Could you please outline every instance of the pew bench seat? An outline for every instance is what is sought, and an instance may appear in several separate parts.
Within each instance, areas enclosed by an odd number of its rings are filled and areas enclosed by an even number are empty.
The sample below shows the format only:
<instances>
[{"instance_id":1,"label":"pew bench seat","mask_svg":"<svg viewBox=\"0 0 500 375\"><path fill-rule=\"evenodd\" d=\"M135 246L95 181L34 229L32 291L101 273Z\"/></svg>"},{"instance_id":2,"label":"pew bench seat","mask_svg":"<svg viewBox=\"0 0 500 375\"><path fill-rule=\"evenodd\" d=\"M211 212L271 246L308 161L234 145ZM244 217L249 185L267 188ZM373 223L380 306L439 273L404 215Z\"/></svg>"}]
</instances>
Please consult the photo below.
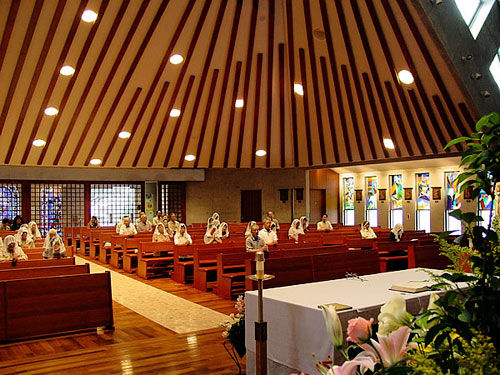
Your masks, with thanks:
<instances>
[{"instance_id":1,"label":"pew bench seat","mask_svg":"<svg viewBox=\"0 0 500 375\"><path fill-rule=\"evenodd\" d=\"M142 256L141 259L137 259L137 275L143 279L147 279L152 277L167 276L172 272L173 266L173 256L160 257L146 257Z\"/></svg>"}]
</instances>

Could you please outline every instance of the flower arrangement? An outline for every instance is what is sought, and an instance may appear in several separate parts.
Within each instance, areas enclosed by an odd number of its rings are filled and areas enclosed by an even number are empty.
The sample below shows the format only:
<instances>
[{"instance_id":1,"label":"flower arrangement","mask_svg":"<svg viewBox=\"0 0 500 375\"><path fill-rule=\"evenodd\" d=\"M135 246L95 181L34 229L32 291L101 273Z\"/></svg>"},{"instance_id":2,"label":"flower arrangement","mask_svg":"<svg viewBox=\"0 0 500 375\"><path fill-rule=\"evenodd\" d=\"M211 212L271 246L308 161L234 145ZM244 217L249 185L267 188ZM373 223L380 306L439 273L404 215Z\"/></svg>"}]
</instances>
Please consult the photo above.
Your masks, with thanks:
<instances>
[{"instance_id":1,"label":"flower arrangement","mask_svg":"<svg viewBox=\"0 0 500 375\"><path fill-rule=\"evenodd\" d=\"M475 213L456 210L450 214L462 222L464 233L455 240L455 244L448 244L444 241L452 232L444 232L439 237L442 253L452 260L452 268L440 275L433 275L436 289L443 289L442 295L431 294L428 309L414 316L407 312L404 299L399 294L382 307L378 319L378 330L372 319L359 318L348 320L347 335L348 347L344 350L342 327L334 307L322 307L327 329L334 347L342 353L346 360L342 365L335 365L331 361L320 362L315 358L319 372L324 375L380 374L447 375L500 374L500 244L498 230L498 218L493 219L493 206L489 222L484 225L477 225L484 219ZM475 132L467 137L460 137L448 143L447 148L464 142L461 166L465 170L458 177L461 194L469 188L472 200L482 194L488 194L495 200L495 192L500 186L500 114L493 113L480 119L476 125ZM459 246L463 243L468 243L469 247Z\"/></svg>"},{"instance_id":2,"label":"flower arrangement","mask_svg":"<svg viewBox=\"0 0 500 375\"><path fill-rule=\"evenodd\" d=\"M245 342L245 303L244 299L241 294L237 299L235 305L236 313L229 314L229 319L219 325L225 329L222 333L222 337L230 342L238 354L241 359L246 353Z\"/></svg>"}]
</instances>

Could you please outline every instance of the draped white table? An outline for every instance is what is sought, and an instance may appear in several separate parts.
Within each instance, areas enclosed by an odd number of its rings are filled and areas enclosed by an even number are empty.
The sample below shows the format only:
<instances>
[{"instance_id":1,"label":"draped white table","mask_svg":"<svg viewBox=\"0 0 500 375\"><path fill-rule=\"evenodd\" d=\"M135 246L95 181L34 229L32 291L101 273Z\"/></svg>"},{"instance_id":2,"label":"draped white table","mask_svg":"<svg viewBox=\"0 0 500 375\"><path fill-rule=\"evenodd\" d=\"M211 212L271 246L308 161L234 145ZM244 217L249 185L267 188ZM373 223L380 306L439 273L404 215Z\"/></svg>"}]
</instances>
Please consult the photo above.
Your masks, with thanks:
<instances>
[{"instance_id":1,"label":"draped white table","mask_svg":"<svg viewBox=\"0 0 500 375\"><path fill-rule=\"evenodd\" d=\"M417 313L421 307L426 309L430 292L423 292L415 294L397 292L389 290L392 285L404 282L430 280L429 274L422 269L410 269L406 270L361 276L364 281L352 278L269 289L263 290L264 318L267 323L268 340L267 344L269 374L278 375L301 371L316 374L315 364L311 353L315 353L320 360L325 360L334 352L319 306L334 302L352 306L352 309L338 312L345 331L349 319L359 316L377 318L380 308L384 304L395 294L401 294L407 301L408 312ZM245 293L246 309L246 326L247 374L255 374L255 350L254 323L257 318L257 291ZM436 273L443 271L430 270Z\"/></svg>"}]
</instances>

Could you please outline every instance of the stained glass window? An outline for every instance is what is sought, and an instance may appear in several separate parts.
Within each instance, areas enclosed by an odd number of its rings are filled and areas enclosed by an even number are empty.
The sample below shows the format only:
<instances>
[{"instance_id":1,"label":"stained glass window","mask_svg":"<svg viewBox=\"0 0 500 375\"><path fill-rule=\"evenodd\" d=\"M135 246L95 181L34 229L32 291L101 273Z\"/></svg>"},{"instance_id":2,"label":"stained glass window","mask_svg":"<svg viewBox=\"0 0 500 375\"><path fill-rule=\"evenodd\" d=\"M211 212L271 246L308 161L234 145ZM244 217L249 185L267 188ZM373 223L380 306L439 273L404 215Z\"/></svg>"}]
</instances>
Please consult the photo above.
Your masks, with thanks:
<instances>
[{"instance_id":1,"label":"stained glass window","mask_svg":"<svg viewBox=\"0 0 500 375\"><path fill-rule=\"evenodd\" d=\"M390 178L391 191L390 192L390 225L392 228L396 224L403 224L403 179L401 174L396 175L391 175Z\"/></svg>"},{"instance_id":2,"label":"stained glass window","mask_svg":"<svg viewBox=\"0 0 500 375\"><path fill-rule=\"evenodd\" d=\"M457 219L450 215L453 210L461 208L460 194L458 180L459 172L455 171L451 172L444 172L445 179L446 197L446 214L445 218L446 224L446 230L451 231L457 231L461 233L461 222Z\"/></svg>"},{"instance_id":3,"label":"stained glass window","mask_svg":"<svg viewBox=\"0 0 500 375\"><path fill-rule=\"evenodd\" d=\"M492 196L482 189L478 198L478 213L484 220L479 224L486 228L489 226L490 220L490 216L493 208L493 215L495 215L495 209L496 203ZM492 190L493 192L493 187Z\"/></svg>"},{"instance_id":4,"label":"stained glass window","mask_svg":"<svg viewBox=\"0 0 500 375\"><path fill-rule=\"evenodd\" d=\"M102 226L113 226L117 224L123 216L129 216L133 223L142 209L142 184L126 183L121 184L111 183L103 184L91 184L91 216L96 216Z\"/></svg>"},{"instance_id":5,"label":"stained glass window","mask_svg":"<svg viewBox=\"0 0 500 375\"><path fill-rule=\"evenodd\" d=\"M22 188L21 184L11 183L0 183L0 219L7 218L11 220L16 216L21 214L22 209L21 205L22 199Z\"/></svg>"},{"instance_id":6,"label":"stained glass window","mask_svg":"<svg viewBox=\"0 0 500 375\"><path fill-rule=\"evenodd\" d=\"M83 226L85 217L84 202L84 184L69 184L44 183L40 184L31 184L31 219L36 221L43 235L50 229L54 228L61 234L63 226Z\"/></svg>"},{"instance_id":7,"label":"stained glass window","mask_svg":"<svg viewBox=\"0 0 500 375\"><path fill-rule=\"evenodd\" d=\"M377 181L377 177L366 177L366 220L369 221L371 226L378 226L377 205L377 188L378 190Z\"/></svg>"},{"instance_id":8,"label":"stained glass window","mask_svg":"<svg viewBox=\"0 0 500 375\"><path fill-rule=\"evenodd\" d=\"M416 212L416 230L425 230L426 232L430 232L430 177L430 173L416 173L416 189L417 193Z\"/></svg>"},{"instance_id":9,"label":"stained glass window","mask_svg":"<svg viewBox=\"0 0 500 375\"><path fill-rule=\"evenodd\" d=\"M355 195L354 184L354 177L344 178L344 225L355 225L354 206Z\"/></svg>"},{"instance_id":10,"label":"stained glass window","mask_svg":"<svg viewBox=\"0 0 500 375\"><path fill-rule=\"evenodd\" d=\"M162 182L159 184L160 188L160 195L159 208L163 213L165 215L172 213L172 212L176 214L176 217L179 222L185 222L185 184L181 182Z\"/></svg>"}]
</instances>

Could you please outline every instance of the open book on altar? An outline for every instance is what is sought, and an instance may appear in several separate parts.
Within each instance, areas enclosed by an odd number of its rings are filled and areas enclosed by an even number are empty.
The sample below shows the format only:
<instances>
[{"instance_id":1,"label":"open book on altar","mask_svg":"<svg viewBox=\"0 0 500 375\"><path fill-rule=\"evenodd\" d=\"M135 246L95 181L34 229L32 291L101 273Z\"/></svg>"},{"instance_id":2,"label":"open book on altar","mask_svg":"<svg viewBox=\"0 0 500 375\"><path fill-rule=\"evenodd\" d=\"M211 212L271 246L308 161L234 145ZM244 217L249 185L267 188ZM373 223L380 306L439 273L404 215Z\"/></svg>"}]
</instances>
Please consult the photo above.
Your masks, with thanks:
<instances>
[{"instance_id":1,"label":"open book on altar","mask_svg":"<svg viewBox=\"0 0 500 375\"><path fill-rule=\"evenodd\" d=\"M331 307L335 307L335 308L337 312L339 311L351 309L353 308L351 306L339 303L327 303L329 304L324 304L324 306ZM319 306L318 307L319 309Z\"/></svg>"},{"instance_id":2,"label":"open book on altar","mask_svg":"<svg viewBox=\"0 0 500 375\"><path fill-rule=\"evenodd\" d=\"M404 283L400 283L392 285L389 289L391 290L410 293L416 293L430 290L430 288L434 283L435 282L431 281L425 280L427 281L412 281Z\"/></svg>"}]
</instances>

